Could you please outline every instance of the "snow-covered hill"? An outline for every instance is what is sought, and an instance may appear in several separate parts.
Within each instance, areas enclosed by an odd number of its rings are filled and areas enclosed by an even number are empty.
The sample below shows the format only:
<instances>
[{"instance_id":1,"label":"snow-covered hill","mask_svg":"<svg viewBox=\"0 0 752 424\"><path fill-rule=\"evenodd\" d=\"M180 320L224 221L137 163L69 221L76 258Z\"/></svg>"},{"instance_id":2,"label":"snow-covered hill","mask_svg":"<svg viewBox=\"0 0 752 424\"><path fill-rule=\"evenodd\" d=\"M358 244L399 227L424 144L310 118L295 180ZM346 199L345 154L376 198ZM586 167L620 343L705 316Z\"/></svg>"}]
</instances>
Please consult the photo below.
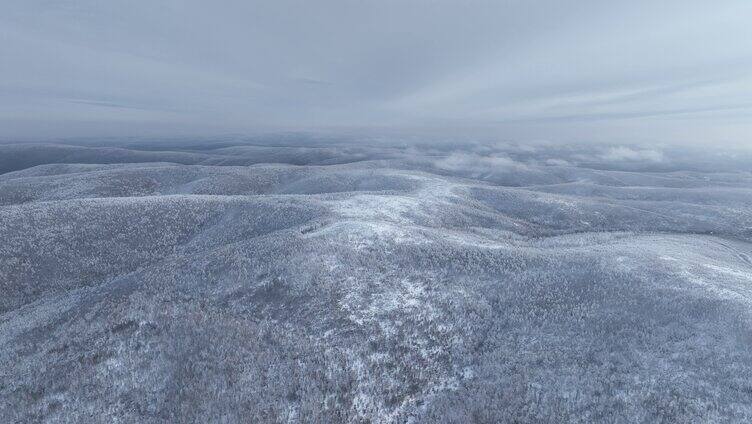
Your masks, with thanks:
<instances>
[{"instance_id":1,"label":"snow-covered hill","mask_svg":"<svg viewBox=\"0 0 752 424\"><path fill-rule=\"evenodd\" d=\"M752 173L747 158L631 150L625 147L523 148L518 146L408 147L353 144L239 145L198 148L192 145L143 150L132 146L0 145L0 347L0 415L10 422L453 422L748 422L752 420Z\"/></svg>"}]
</instances>

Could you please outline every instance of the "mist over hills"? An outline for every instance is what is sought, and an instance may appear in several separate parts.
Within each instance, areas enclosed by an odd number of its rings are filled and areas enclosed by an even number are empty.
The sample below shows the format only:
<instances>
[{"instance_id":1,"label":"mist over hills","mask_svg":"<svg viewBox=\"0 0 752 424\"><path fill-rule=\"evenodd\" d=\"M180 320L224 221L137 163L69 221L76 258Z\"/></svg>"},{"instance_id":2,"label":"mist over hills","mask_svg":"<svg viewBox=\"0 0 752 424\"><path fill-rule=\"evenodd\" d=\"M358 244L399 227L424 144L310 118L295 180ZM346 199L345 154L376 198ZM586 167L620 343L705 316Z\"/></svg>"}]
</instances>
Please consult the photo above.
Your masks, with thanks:
<instances>
[{"instance_id":1,"label":"mist over hills","mask_svg":"<svg viewBox=\"0 0 752 424\"><path fill-rule=\"evenodd\" d=\"M14 422L626 422L749 422L752 418L752 160L749 153L598 145L567 145L354 143L286 140L169 143L0 144L0 362L0 415Z\"/></svg>"}]
</instances>

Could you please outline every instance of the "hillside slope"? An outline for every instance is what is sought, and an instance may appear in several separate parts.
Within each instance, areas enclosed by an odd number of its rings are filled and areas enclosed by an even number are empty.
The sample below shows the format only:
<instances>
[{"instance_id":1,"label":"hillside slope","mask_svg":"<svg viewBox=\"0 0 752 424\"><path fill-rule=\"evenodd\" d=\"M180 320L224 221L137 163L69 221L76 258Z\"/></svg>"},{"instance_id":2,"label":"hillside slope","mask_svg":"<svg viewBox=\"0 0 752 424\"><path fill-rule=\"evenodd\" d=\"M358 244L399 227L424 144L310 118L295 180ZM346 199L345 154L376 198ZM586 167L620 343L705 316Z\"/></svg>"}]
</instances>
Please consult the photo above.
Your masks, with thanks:
<instances>
[{"instance_id":1,"label":"hillside slope","mask_svg":"<svg viewBox=\"0 0 752 424\"><path fill-rule=\"evenodd\" d=\"M0 415L12 422L553 422L750 422L752 414L752 180L748 167L717 168L704 163L608 164L592 152L523 151L346 146L238 146L196 151L53 145L0 145L0 289Z\"/></svg>"}]
</instances>

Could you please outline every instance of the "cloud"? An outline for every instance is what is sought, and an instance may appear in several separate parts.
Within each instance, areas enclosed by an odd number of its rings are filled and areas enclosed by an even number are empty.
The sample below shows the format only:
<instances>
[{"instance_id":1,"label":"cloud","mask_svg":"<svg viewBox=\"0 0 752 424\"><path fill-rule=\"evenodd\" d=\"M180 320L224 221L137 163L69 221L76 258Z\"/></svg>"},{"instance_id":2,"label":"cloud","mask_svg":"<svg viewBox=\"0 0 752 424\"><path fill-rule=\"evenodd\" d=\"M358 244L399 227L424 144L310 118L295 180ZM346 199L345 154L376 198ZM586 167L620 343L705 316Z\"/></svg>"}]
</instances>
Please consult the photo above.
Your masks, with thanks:
<instances>
[{"instance_id":1,"label":"cloud","mask_svg":"<svg viewBox=\"0 0 752 424\"><path fill-rule=\"evenodd\" d=\"M569 161L562 159L548 159L544 162L548 165L555 166L571 166L571 164Z\"/></svg>"},{"instance_id":2,"label":"cloud","mask_svg":"<svg viewBox=\"0 0 752 424\"><path fill-rule=\"evenodd\" d=\"M612 162L634 161L635 162L649 162L658 163L664 161L664 156L662 152L657 150L647 149L641 150L623 146L610 147L604 154L600 155L600 159Z\"/></svg>"},{"instance_id":3,"label":"cloud","mask_svg":"<svg viewBox=\"0 0 752 424\"><path fill-rule=\"evenodd\" d=\"M461 152L452 152L451 154L435 162L435 167L450 171L471 171L476 174L480 173L499 172L513 170L527 169L527 166L508 157L491 155L491 156L480 155L475 153Z\"/></svg>"},{"instance_id":4,"label":"cloud","mask_svg":"<svg viewBox=\"0 0 752 424\"><path fill-rule=\"evenodd\" d=\"M752 10L751 1L729 0L709 7L704 0L635 1L616 5L594 0L582 0L575 5L553 0L535 2L422 0L402 1L282 0L271 2L228 0L210 2L195 0L153 2L145 0L120 1L70 0L5 0L0 21L0 111L0 139L43 136L100 135L103 127L125 136L140 132L177 133L245 132L260 129L374 128L435 134L480 132L516 141L547 140L554 142L709 142L748 145L752 126L752 48L752 30L747 22ZM81 100L71 108L69 99Z\"/></svg>"}]
</instances>

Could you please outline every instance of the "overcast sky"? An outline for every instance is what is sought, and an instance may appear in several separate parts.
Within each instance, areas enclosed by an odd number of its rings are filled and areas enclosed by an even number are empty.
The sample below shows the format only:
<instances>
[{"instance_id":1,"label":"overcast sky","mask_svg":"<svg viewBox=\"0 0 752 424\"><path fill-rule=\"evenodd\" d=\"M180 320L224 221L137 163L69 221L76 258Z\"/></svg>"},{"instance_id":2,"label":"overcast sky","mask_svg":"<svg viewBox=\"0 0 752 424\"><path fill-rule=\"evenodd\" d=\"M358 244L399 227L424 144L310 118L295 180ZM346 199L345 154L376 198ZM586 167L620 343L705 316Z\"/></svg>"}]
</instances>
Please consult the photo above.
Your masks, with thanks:
<instances>
[{"instance_id":1,"label":"overcast sky","mask_svg":"<svg viewBox=\"0 0 752 424\"><path fill-rule=\"evenodd\" d=\"M175 135L237 133L278 129L357 128L491 134L507 140L577 141L752 144L752 0L510 1L377 0L258 1L222 0L3 0L0 4L0 139L87 136Z\"/></svg>"}]
</instances>

